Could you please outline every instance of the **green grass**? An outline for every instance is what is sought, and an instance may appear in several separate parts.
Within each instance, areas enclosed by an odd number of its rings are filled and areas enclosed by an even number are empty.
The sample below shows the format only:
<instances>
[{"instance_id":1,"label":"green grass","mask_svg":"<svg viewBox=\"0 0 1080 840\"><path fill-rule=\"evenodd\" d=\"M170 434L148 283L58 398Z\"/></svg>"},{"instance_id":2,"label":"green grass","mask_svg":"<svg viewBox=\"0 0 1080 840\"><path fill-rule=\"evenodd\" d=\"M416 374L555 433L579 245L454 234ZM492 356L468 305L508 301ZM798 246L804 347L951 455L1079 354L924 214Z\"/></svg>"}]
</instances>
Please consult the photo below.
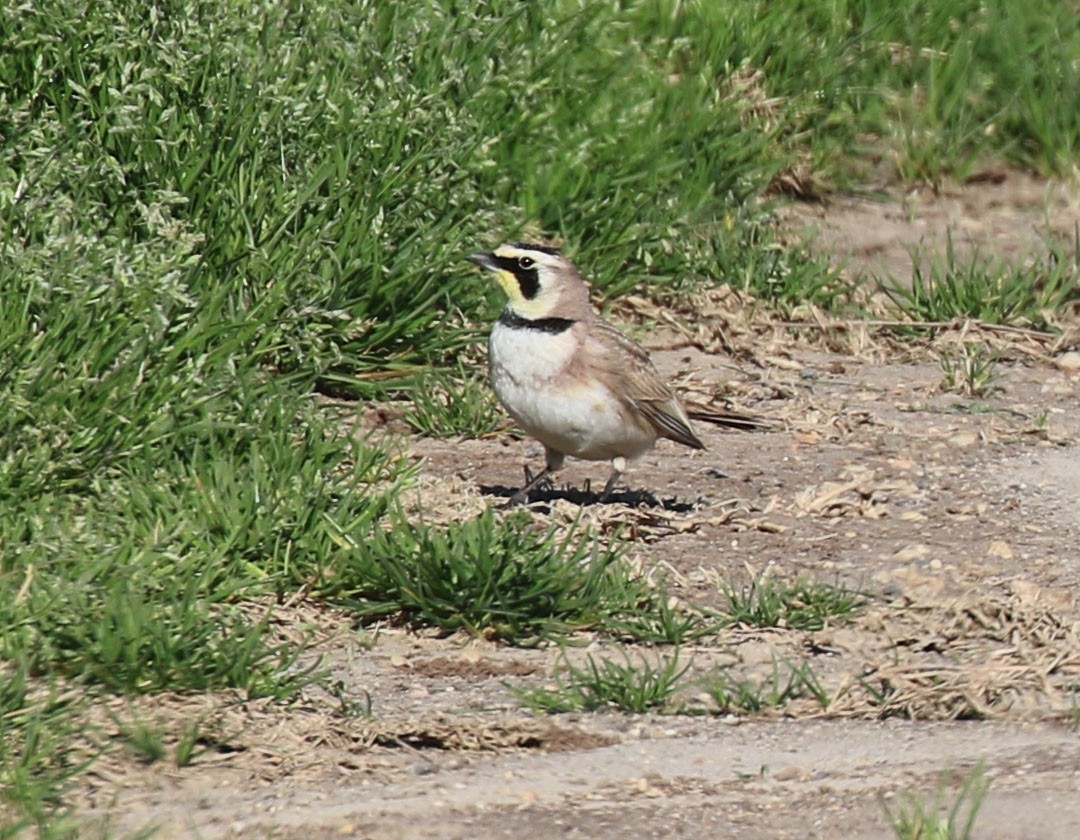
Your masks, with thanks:
<instances>
[{"instance_id":1,"label":"green grass","mask_svg":"<svg viewBox=\"0 0 1080 840\"><path fill-rule=\"evenodd\" d=\"M289 696L308 678L293 668L300 651L275 644L269 633L270 606L246 608L244 602L263 602L286 586L293 588L297 560L336 553L340 531L369 527L383 515L386 502L383 494L365 492L369 481L396 474L374 452L328 434L324 421L309 408L297 416L280 403L251 403L251 419L215 416L189 435L175 434L148 451L85 479L90 485L81 493L44 492L8 506L0 516L0 539L19 550L6 553L0 571L0 622L8 629L0 639L0 657L26 661L36 673L57 673L89 680L118 692L242 688L251 696Z\"/></svg>"},{"instance_id":2,"label":"green grass","mask_svg":"<svg viewBox=\"0 0 1080 840\"><path fill-rule=\"evenodd\" d=\"M164 724L147 721L136 711L132 709L129 720L113 715L113 721L118 730L122 745L135 760L148 765L170 758L174 765L179 768L190 766L199 756L221 742L220 738L207 727L205 719L194 719L185 723L175 737L171 736Z\"/></svg>"},{"instance_id":3,"label":"green grass","mask_svg":"<svg viewBox=\"0 0 1080 840\"><path fill-rule=\"evenodd\" d=\"M476 362L470 367L460 361L454 369L432 369L418 376L406 393L409 401L403 419L416 433L435 438L460 437L484 437L492 434L506 423L505 412L498 403L487 381L486 365Z\"/></svg>"},{"instance_id":4,"label":"green grass","mask_svg":"<svg viewBox=\"0 0 1080 840\"><path fill-rule=\"evenodd\" d=\"M196 720L187 724L181 733L174 749L173 759L176 767L181 768L190 766L200 753L205 752L205 747L201 745L205 737L201 720Z\"/></svg>"},{"instance_id":5,"label":"green grass","mask_svg":"<svg viewBox=\"0 0 1080 840\"><path fill-rule=\"evenodd\" d=\"M42 837L62 835L67 824L63 795L70 782L89 765L89 759L72 749L80 734L73 718L82 700L70 692L63 692L55 684L43 685L30 679L27 668L19 664L0 664L0 837L13 837L32 828Z\"/></svg>"},{"instance_id":6,"label":"green grass","mask_svg":"<svg viewBox=\"0 0 1080 840\"><path fill-rule=\"evenodd\" d=\"M376 530L359 541L343 533L339 538L348 549L337 555L328 566L299 573L318 596L343 606L367 622L395 619L416 627L438 628L448 633L461 631L519 646L564 640L573 633L588 630L625 641L676 646L717 632L717 625L689 607L672 603L663 589L654 587L632 571L622 558L622 543L575 527L561 535L553 528L537 528L526 511L503 517L488 509L478 516L439 527L394 517L394 527Z\"/></svg>"},{"instance_id":7,"label":"green grass","mask_svg":"<svg viewBox=\"0 0 1080 840\"><path fill-rule=\"evenodd\" d=\"M882 797L881 804L889 824L898 840L969 840L973 837L975 823L992 781L986 777L984 767L980 764L964 777L960 788L950 805L948 790L952 781L952 774L945 773L932 799L910 792L901 795L900 800L891 803Z\"/></svg>"},{"instance_id":8,"label":"green grass","mask_svg":"<svg viewBox=\"0 0 1080 840\"><path fill-rule=\"evenodd\" d=\"M811 697L824 709L828 708L830 700L808 662L796 666L774 661L772 674L768 678L758 681L735 678L728 669L720 669L701 680L701 685L716 705L716 714L756 715L768 709L781 708L796 699Z\"/></svg>"},{"instance_id":9,"label":"green grass","mask_svg":"<svg viewBox=\"0 0 1080 840\"><path fill-rule=\"evenodd\" d=\"M140 720L135 720L129 724L122 724L120 734L132 756L144 764L153 764L165 758L167 754L167 748L165 734L161 728Z\"/></svg>"},{"instance_id":10,"label":"green grass","mask_svg":"<svg viewBox=\"0 0 1080 840\"><path fill-rule=\"evenodd\" d=\"M549 714L607 709L638 713L664 708L674 695L680 679L690 666L680 664L678 649L672 655L660 657L653 663L642 657L638 662L623 650L623 663L607 658L597 659L590 655L580 667L573 664L564 655L562 665L555 677L557 688L520 689L515 692L524 705L534 712Z\"/></svg>"},{"instance_id":11,"label":"green grass","mask_svg":"<svg viewBox=\"0 0 1080 840\"><path fill-rule=\"evenodd\" d=\"M971 398L981 398L989 396L998 388L995 384L998 377L997 365L998 355L984 345L966 341L956 352L942 354L939 364L943 374L943 389Z\"/></svg>"},{"instance_id":12,"label":"green grass","mask_svg":"<svg viewBox=\"0 0 1080 840\"><path fill-rule=\"evenodd\" d=\"M726 585L722 591L727 604L718 616L727 624L754 627L781 627L799 630L820 630L830 623L842 622L856 613L865 605L867 598L861 593L845 587L809 581L801 578L793 582L783 581L763 574L741 589Z\"/></svg>"},{"instance_id":13,"label":"green grass","mask_svg":"<svg viewBox=\"0 0 1080 840\"><path fill-rule=\"evenodd\" d=\"M634 580L621 560L617 543L607 545L583 532L557 537L552 530L536 531L525 513L500 520L489 508L478 517L437 528L424 524L401 522L392 529L375 531L335 559L331 568L322 571L315 588L320 595L343 604L368 621L396 616L414 625L442 628L447 633L461 630L519 645L531 645L585 629L604 629L612 623L648 608L653 602L644 584Z\"/></svg>"},{"instance_id":14,"label":"green grass","mask_svg":"<svg viewBox=\"0 0 1080 840\"><path fill-rule=\"evenodd\" d=\"M656 645L680 645L717 634L719 624L691 606L673 602L661 589L651 594L648 599L640 602L636 609L630 609L605 621L605 629L612 635L625 641Z\"/></svg>"},{"instance_id":15,"label":"green grass","mask_svg":"<svg viewBox=\"0 0 1080 840\"><path fill-rule=\"evenodd\" d=\"M610 657L587 656L582 665L575 665L564 655L556 671L554 688L511 688L525 707L536 713L552 714L607 709L636 713L656 710L682 712L695 710L676 701L676 694L689 684L682 681L691 666L680 662L680 650L676 647L671 655L659 655L652 659L645 656L634 657L622 650L622 663ZM710 697L714 705L709 712L719 714L758 715L770 709L782 708L794 700L811 697L824 709L828 708L830 699L808 663L797 665L775 662L771 676L759 681L734 678L728 669L720 669L692 681Z\"/></svg>"},{"instance_id":16,"label":"green grass","mask_svg":"<svg viewBox=\"0 0 1080 840\"><path fill-rule=\"evenodd\" d=\"M859 2L776 5L645 0L604 6L559 0L526 7L510 2L386 6L376 2L309 3L296 15L287 3L269 3L257 27L237 8L188 0L150 16L148 3L118 0L83 11L57 3L11 7L0 14L0 80L7 112L0 155L0 217L5 221L7 262L21 275L29 262L60 277L64 267L42 257L67 241L69 263L96 247L116 256L115 268L170 268L178 294L201 300L220 289L220 315L257 312L269 361L343 391L379 391L382 372L406 373L445 356L471 337L454 313L482 311L483 286L461 260L478 242L511 237L527 227L563 237L603 293L612 296L635 286L732 280L770 298L803 294L826 274L776 245L753 202L782 171L803 156L826 184L885 156L902 172L964 171L989 154L1048 171L1067 171L1077 156L1079 80L1064 70L1077 60L1080 27L1070 9L1048 0L1023 5L956 0L884 10Z\"/></svg>"},{"instance_id":17,"label":"green grass","mask_svg":"<svg viewBox=\"0 0 1080 840\"><path fill-rule=\"evenodd\" d=\"M944 256L936 257L917 249L913 254L914 271L910 283L900 278L884 282L881 287L900 315L916 324L930 324L936 327L960 319L971 319L991 324L1014 326L1044 330L1052 326L1056 315L1064 312L1079 299L1080 268L1076 256L1080 238L1079 230L1071 250L1060 242L1047 242L1048 253L1040 263L1028 266L1007 264L997 260L988 260L975 253L963 262L956 253L950 236Z\"/></svg>"}]
</instances>

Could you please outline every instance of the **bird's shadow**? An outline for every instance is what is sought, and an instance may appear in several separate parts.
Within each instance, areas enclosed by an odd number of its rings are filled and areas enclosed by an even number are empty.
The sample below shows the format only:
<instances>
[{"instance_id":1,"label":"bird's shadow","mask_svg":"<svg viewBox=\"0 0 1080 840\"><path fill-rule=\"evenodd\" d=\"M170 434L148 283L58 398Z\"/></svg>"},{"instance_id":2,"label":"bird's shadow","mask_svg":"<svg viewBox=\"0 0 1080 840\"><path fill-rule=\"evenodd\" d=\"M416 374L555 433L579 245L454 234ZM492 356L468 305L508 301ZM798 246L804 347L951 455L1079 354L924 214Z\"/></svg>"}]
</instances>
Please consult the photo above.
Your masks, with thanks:
<instances>
[{"instance_id":1,"label":"bird's shadow","mask_svg":"<svg viewBox=\"0 0 1080 840\"><path fill-rule=\"evenodd\" d=\"M587 481L585 486L580 488L567 485L560 487L553 486L536 488L529 493L527 501L521 503L518 507L526 508L536 504L547 504L559 500L564 500L583 507L598 505L622 505L637 508L657 508L669 512L684 513L692 511L697 507L694 502L674 498L660 498L648 491L628 489L612 492L606 499L602 499L602 493L593 491ZM481 485L479 489L484 496L492 496L509 500L521 488L509 487L502 485Z\"/></svg>"}]
</instances>

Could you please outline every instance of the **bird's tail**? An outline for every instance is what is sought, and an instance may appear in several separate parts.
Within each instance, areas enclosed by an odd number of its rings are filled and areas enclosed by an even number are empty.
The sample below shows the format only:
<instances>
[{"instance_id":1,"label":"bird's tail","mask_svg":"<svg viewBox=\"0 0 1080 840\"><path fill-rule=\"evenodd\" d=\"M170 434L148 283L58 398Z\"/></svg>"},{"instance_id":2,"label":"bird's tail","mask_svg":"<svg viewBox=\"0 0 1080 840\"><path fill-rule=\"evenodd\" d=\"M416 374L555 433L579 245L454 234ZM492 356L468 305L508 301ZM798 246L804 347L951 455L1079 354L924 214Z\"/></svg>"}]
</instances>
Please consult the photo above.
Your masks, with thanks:
<instances>
[{"instance_id":1,"label":"bird's tail","mask_svg":"<svg viewBox=\"0 0 1080 840\"><path fill-rule=\"evenodd\" d=\"M698 420L722 427L743 431L761 432L766 431L775 431L784 427L780 424L766 418L733 411L688 403L684 406L689 417L694 420Z\"/></svg>"}]
</instances>

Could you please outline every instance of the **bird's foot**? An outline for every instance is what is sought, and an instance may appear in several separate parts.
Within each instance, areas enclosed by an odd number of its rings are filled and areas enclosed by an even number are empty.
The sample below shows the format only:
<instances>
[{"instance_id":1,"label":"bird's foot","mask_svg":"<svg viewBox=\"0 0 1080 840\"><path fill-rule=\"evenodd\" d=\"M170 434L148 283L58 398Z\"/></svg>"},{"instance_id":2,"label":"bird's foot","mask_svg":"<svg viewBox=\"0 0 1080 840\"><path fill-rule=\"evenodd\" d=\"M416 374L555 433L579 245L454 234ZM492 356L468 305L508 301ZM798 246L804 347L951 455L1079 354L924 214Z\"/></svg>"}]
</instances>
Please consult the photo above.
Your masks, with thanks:
<instances>
[{"instance_id":1,"label":"bird's foot","mask_svg":"<svg viewBox=\"0 0 1080 840\"><path fill-rule=\"evenodd\" d=\"M550 468L546 468L534 477L528 466L524 466L525 484L521 492L525 490L539 489L549 491L555 487L551 477L551 472Z\"/></svg>"},{"instance_id":2,"label":"bird's foot","mask_svg":"<svg viewBox=\"0 0 1080 840\"><path fill-rule=\"evenodd\" d=\"M534 477L529 468L525 465L524 469L525 477L525 484L520 490L516 491L502 507L504 509L509 509L528 502L530 494L535 490L553 490L553 483L550 476L552 469L546 468Z\"/></svg>"}]
</instances>

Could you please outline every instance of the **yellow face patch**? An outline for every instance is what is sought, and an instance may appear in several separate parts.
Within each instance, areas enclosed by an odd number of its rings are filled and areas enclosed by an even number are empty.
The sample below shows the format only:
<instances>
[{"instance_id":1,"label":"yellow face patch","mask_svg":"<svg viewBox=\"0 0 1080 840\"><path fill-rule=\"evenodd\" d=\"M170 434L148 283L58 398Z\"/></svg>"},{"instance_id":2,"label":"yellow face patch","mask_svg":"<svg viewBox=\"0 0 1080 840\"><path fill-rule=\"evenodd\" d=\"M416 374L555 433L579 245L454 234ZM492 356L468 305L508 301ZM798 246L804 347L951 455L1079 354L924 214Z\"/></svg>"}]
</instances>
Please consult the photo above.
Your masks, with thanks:
<instances>
[{"instance_id":1,"label":"yellow face patch","mask_svg":"<svg viewBox=\"0 0 1080 840\"><path fill-rule=\"evenodd\" d=\"M553 305L552 294L548 292L542 292L534 299L527 299L521 292L517 279L510 274L508 281L499 276L499 283L507 294L509 309L524 318L532 320L545 318L551 315Z\"/></svg>"},{"instance_id":2,"label":"yellow face patch","mask_svg":"<svg viewBox=\"0 0 1080 840\"><path fill-rule=\"evenodd\" d=\"M497 282L512 303L516 303L525 300L521 292L517 279L511 272L501 269L495 272Z\"/></svg>"},{"instance_id":3,"label":"yellow face patch","mask_svg":"<svg viewBox=\"0 0 1080 840\"><path fill-rule=\"evenodd\" d=\"M496 272L496 280L506 295L510 309L522 317L530 319L543 318L550 314L551 302L550 295L542 292L534 299L529 299L524 296L518 278L508 271L500 270Z\"/></svg>"},{"instance_id":4,"label":"yellow face patch","mask_svg":"<svg viewBox=\"0 0 1080 840\"><path fill-rule=\"evenodd\" d=\"M553 290L545 287L544 274L547 269L544 254L510 245L502 245L494 251L492 256L503 265L490 266L506 296L511 310L524 318L535 319L547 317L555 303Z\"/></svg>"}]
</instances>

